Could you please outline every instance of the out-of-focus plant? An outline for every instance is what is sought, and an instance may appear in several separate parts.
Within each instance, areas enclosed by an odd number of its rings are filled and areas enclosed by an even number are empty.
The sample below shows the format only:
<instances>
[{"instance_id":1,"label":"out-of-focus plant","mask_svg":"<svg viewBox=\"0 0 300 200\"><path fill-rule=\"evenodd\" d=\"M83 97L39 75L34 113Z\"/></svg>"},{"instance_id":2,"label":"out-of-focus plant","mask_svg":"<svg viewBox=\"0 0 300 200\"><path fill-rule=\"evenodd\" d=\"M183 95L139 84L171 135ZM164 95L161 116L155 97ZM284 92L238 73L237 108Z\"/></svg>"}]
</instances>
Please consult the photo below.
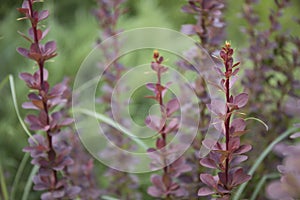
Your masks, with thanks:
<instances>
[{"instance_id":1,"label":"out-of-focus plant","mask_svg":"<svg viewBox=\"0 0 300 200\"><path fill-rule=\"evenodd\" d=\"M98 187L97 179L95 175L94 168L94 160L92 156L87 152L81 143L79 137L78 133L75 131L73 127L68 127L70 128L64 130L63 134L60 134L59 140L65 142L63 143L72 147L70 154L70 156L73 160L73 164L68 166L64 170L65 175L68 177L71 184L80 187L80 192L77 196L82 200L94 200L99 198L101 191ZM64 106L65 116L68 116L68 112L71 108L72 98L72 90L68 87L64 94L67 101ZM69 81L66 78L65 81Z\"/></svg>"},{"instance_id":2,"label":"out-of-focus plant","mask_svg":"<svg viewBox=\"0 0 300 200\"><path fill-rule=\"evenodd\" d=\"M190 35L196 35L199 37L201 46L210 52L214 51L220 44L223 41L225 24L223 18L224 1L220 0L190 0L187 5L185 5L182 9L183 12L194 15L197 21L196 24L187 24L182 26L181 32Z\"/></svg>"},{"instance_id":3,"label":"out-of-focus plant","mask_svg":"<svg viewBox=\"0 0 300 200\"><path fill-rule=\"evenodd\" d=\"M106 115L115 120L126 127L128 125L127 121L121 118L119 113L112 113L112 109L106 105L111 105L116 111L120 110L120 106L126 105L126 102L122 102L119 98L120 92L126 91L126 88L119 87L115 87L125 70L125 66L116 59L119 55L119 50L121 43L115 35L121 32L121 31L117 29L117 24L120 17L126 11L122 6L127 0L114 0L110 1L104 0L98 0L98 8L93 11L99 25L100 31L101 31L100 36L97 42L99 44L104 40L110 37L113 37L111 44L105 46L101 45L101 49L98 49L103 52L104 60L99 61L99 66L103 72L103 82L101 86L101 96L97 101L106 106L103 109ZM102 191L106 195L115 196L122 199L140 199L142 195L137 191L133 192L132 189L138 189L138 177L136 176L110 168L104 173L110 185ZM133 148L129 141L129 138L125 137L120 131L106 124L102 124L101 127L107 137L117 146L123 149L129 150L129 149ZM116 160L119 155L112 155L113 151L107 149L102 152L98 152L102 155L113 156ZM113 91L117 97L116 99L112 98Z\"/></svg>"},{"instance_id":4,"label":"out-of-focus plant","mask_svg":"<svg viewBox=\"0 0 300 200\"><path fill-rule=\"evenodd\" d=\"M74 198L80 192L80 188L70 184L67 176L64 176L63 170L68 166L74 163L70 156L71 147L64 142L58 139L61 133L62 128L69 125L74 121L70 118L64 117L63 113L59 108L67 102L65 94L68 88L65 81L58 84L51 88L48 82L48 73L45 67L45 62L50 59L56 56L56 43L52 40L43 45L41 41L47 34L50 29L42 30L39 23L48 17L49 13L47 10L37 11L33 9L33 4L39 2L34 0L25 0L22 5L18 10L24 17L20 19L28 19L31 25L28 31L28 35L20 32L20 35L30 42L30 49L18 48L17 51L22 55L27 58L34 60L38 66L38 70L33 74L27 73L21 73L19 78L23 79L32 92L29 93L28 97L30 101L23 104L23 108L28 109L37 110L39 114L28 114L25 120L30 126L30 130L38 132L35 135L29 138L30 147L25 147L23 151L30 152L32 159L32 164L36 165L40 168L33 180L35 185L33 189L44 191L40 199L51 199ZM37 134L39 132L44 132L44 134Z\"/></svg>"},{"instance_id":5,"label":"out-of-focus plant","mask_svg":"<svg viewBox=\"0 0 300 200\"><path fill-rule=\"evenodd\" d=\"M286 145L282 144L279 148L280 152L284 157L283 165L278 165L277 168L281 175L280 180L274 181L267 186L266 193L270 200L271 199L284 200L295 200L300 198L300 190L299 192L300 184L300 144L290 145ZM300 133L299 132L292 135L291 138L295 139L300 137Z\"/></svg>"},{"instance_id":6,"label":"out-of-focus plant","mask_svg":"<svg viewBox=\"0 0 300 200\"><path fill-rule=\"evenodd\" d=\"M223 12L225 5L223 1L217 0L190 0L188 4L182 7L182 12L193 15L196 20L196 24L188 24L182 25L181 30L182 33L192 36L196 36L198 39L197 41L199 45L210 54L214 54L224 40L225 32L225 25ZM201 142L205 135L210 121L210 116L206 105L210 103L210 98L208 93L205 79L199 73L192 86L199 100L198 105L193 105L187 100L183 106L188 107L198 106L200 110L199 135L198 133L192 145L193 151L191 155L187 154L187 160L193 170L188 174L187 174L180 178L185 182L190 194L190 198L198 199L197 193L199 186L200 176L202 169L199 164L199 151L201 146ZM202 53L203 49L197 47L191 49L184 54L191 60L194 60L199 66L203 65L205 59ZM184 73L190 71L198 72L191 64L181 59L177 64ZM191 120L196 117L191 116Z\"/></svg>"},{"instance_id":7,"label":"out-of-focus plant","mask_svg":"<svg viewBox=\"0 0 300 200\"><path fill-rule=\"evenodd\" d=\"M300 85L300 81L297 77L299 73L299 39L282 30L282 25L280 20L290 4L290 0L274 0L275 9L270 11L268 18L269 26L262 26L268 28L257 28L264 24L263 19L255 12L255 7L258 2L257 0L246 0L243 6L243 11L242 16L246 20L247 26L243 28L243 32L249 37L249 47L243 53L243 57L248 54L249 58L248 64L252 68L245 70L245 77L243 83L248 91L252 94L249 100L251 106L249 111L262 120L266 119L271 132L279 133L285 130L286 126L291 124L291 117L295 115L286 108L290 98L298 98L300 94L297 91ZM294 19L295 26L299 26L296 19ZM262 132L260 129L256 131ZM267 142L269 140L263 140Z\"/></svg>"},{"instance_id":8,"label":"out-of-focus plant","mask_svg":"<svg viewBox=\"0 0 300 200\"><path fill-rule=\"evenodd\" d=\"M148 188L148 194L154 197L159 197L165 199L172 199L175 197L187 197L187 191L176 182L176 178L183 173L191 170L190 166L185 163L184 157L181 157L174 162L170 164L171 158L178 147L168 145L168 137L174 132L178 130L179 120L174 114L179 110L180 106L178 101L176 98L172 99L166 103L164 97L168 89L168 86L163 86L161 80L162 74L166 72L169 69L162 65L164 58L159 55L158 51L154 51L154 62L151 63L151 68L157 75L157 83L148 83L147 88L153 92L155 96L147 96L147 97L155 100L159 104L160 108L161 116L149 115L145 121L146 125L157 133L156 147L148 149L148 152L151 152L151 157L152 159L151 166L154 170L163 165L163 175L153 174L151 177L151 181L153 185Z\"/></svg>"},{"instance_id":9,"label":"out-of-focus plant","mask_svg":"<svg viewBox=\"0 0 300 200\"><path fill-rule=\"evenodd\" d=\"M255 116L262 120L266 121L270 131L266 135L262 126L253 126L252 130L257 133L250 139L258 144L251 155L259 154L266 145L276 138L278 133L281 133L286 130L286 127L292 126L293 120L297 115L294 104L294 99L299 98L299 90L300 82L298 77L300 73L299 48L300 47L299 38L292 36L288 31L284 31L282 21L290 6L293 2L286 0L274 0L274 8L268 12L268 19L266 20L257 12L257 8L264 2L255 0L245 0L243 5L242 16L246 21L246 25L242 30L247 37L247 48L242 51L241 59L245 59L247 54L249 59L243 61L249 66L246 70L242 82L247 92L251 94L249 100L249 115ZM264 163L259 169L257 174L268 173L277 165L272 164L279 161L273 156L268 156ZM299 26L297 19L290 19L290 23L295 26Z\"/></svg>"},{"instance_id":10,"label":"out-of-focus plant","mask_svg":"<svg viewBox=\"0 0 300 200\"><path fill-rule=\"evenodd\" d=\"M227 42L220 52L220 56L223 61L225 72L218 68L215 69L222 77L220 88L225 93L226 101L212 99L212 103L208 106L210 110L217 117L212 120L216 129L216 130L220 132L224 139L218 141L212 146L209 154L200 160L200 164L205 167L217 170L217 175L214 176L207 173L202 173L200 176L201 181L209 187L203 187L199 189L198 194L200 196L216 195L219 200L230 199L233 189L239 185L251 179L251 177L244 172L243 168L239 167L239 164L247 159L247 156L241 155L251 150L252 146L247 144L242 145L241 142L240 137L246 133L246 124L244 119L240 118L231 119L234 114L238 114L239 109L245 106L248 100L248 93L241 93L235 96L231 94L232 87L236 80L235 77L239 70L238 66L240 62L234 63L233 57L234 51L231 47L230 43ZM203 142L204 145L209 147L210 139L205 139Z\"/></svg>"}]
</instances>

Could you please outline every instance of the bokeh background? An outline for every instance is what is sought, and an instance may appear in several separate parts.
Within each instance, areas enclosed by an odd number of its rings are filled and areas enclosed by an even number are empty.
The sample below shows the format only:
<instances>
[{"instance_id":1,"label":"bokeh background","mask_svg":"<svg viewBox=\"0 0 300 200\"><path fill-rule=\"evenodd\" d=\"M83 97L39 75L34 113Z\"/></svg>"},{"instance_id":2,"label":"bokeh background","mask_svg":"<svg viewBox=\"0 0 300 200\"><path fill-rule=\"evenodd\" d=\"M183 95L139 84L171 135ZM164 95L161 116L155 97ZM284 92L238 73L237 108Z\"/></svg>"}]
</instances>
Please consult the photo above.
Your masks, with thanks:
<instances>
[{"instance_id":1,"label":"bokeh background","mask_svg":"<svg viewBox=\"0 0 300 200\"><path fill-rule=\"evenodd\" d=\"M28 22L16 20L20 16L16 9L21 6L22 1L10 0L2 0L0 4L0 83L0 100L1 104L0 109L0 163L7 187L10 187L23 155L22 148L27 145L27 137L18 120L15 111L7 78L8 74L12 74L15 78L15 84L18 103L19 107L26 99L28 90L24 83L18 79L18 73L25 71L32 71L34 68L33 63L23 57L16 52L16 48L22 46L27 46L28 44L17 32L18 30L25 32L28 26ZM46 38L57 41L58 56L52 62L48 64L48 69L52 75L49 83L56 83L66 76L73 78L81 63L95 45L100 31L95 18L91 12L97 5L96 1L91 0L87 1L79 0L55 0L53 1L45 0L43 6L50 11L50 16L44 23L52 29ZM128 10L119 20L118 27L123 30L151 26L168 28L180 31L181 25L195 22L194 17L181 12L181 7L187 2L183 0L146 0L142 1L138 0L128 0L124 5ZM242 1L232 0L228 0L225 12L225 19L227 23L226 32L226 39L230 41L237 50L243 49L247 44L247 36L241 32L241 28L245 25L245 20L241 18ZM293 6L288 8L281 19L283 27L281 31L284 32L288 31L292 36L300 36L300 26L291 26L291 21L293 17L299 17L300 1L292 0ZM264 0L255 8L263 20L268 24L268 18L269 10L275 6L272 0L268 1ZM31 169L30 163L27 163L18 189L22 194L22 189L26 182ZM101 173L104 167L100 163L96 163L97 173L99 181L106 185L105 180L101 179ZM152 57L141 57L145 64L150 61ZM140 175L141 180L149 181L147 175ZM25 111L20 108L21 116L25 116ZM145 193L147 184L140 190ZM38 198L34 194L30 194L32 199ZM264 29L263 25L257 29Z\"/></svg>"}]
</instances>

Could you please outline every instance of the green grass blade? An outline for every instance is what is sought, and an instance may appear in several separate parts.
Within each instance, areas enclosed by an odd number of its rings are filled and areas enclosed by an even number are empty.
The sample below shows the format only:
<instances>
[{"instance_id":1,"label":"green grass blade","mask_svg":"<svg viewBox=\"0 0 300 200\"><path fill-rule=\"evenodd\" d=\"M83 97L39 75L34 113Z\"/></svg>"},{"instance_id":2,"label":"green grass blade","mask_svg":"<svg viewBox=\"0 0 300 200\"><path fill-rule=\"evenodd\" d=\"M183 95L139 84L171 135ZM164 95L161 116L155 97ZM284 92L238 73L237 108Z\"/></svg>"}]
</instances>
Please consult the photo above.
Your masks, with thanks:
<instances>
[{"instance_id":1,"label":"green grass blade","mask_svg":"<svg viewBox=\"0 0 300 200\"><path fill-rule=\"evenodd\" d=\"M4 200L9 200L8 195L7 187L6 184L3 171L2 169L2 165L0 162L0 177L1 191L3 192L1 192L3 196Z\"/></svg>"},{"instance_id":2,"label":"green grass blade","mask_svg":"<svg viewBox=\"0 0 300 200\"><path fill-rule=\"evenodd\" d=\"M269 130L269 128L267 124L261 120L257 118L253 117L249 117L244 119L245 121L250 120L254 120L259 122L263 125L264 125L267 131Z\"/></svg>"},{"instance_id":3,"label":"green grass blade","mask_svg":"<svg viewBox=\"0 0 300 200\"><path fill-rule=\"evenodd\" d=\"M33 178L37 172L39 168L38 166L34 166L32 169L30 174L27 180L24 190L22 198L22 200L28 200L28 196L30 192L33 182L33 180L32 182Z\"/></svg>"},{"instance_id":4,"label":"green grass blade","mask_svg":"<svg viewBox=\"0 0 300 200\"><path fill-rule=\"evenodd\" d=\"M12 75L9 75L9 79L11 91L14 107L19 121L22 127L28 136L33 138L33 140L37 143L37 141L32 137L32 135L28 129L27 128L24 122L23 121L19 111L18 106L16 95L15 88L14 79Z\"/></svg>"},{"instance_id":5,"label":"green grass blade","mask_svg":"<svg viewBox=\"0 0 300 200\"><path fill-rule=\"evenodd\" d=\"M90 116L95 117L101 121L113 127L122 132L128 136L133 140L140 146L144 149L147 150L148 148L148 146L142 141L133 134L131 132L121 125L107 117L106 116L99 113L93 112L89 110L85 109L74 109L73 112L79 112Z\"/></svg>"},{"instance_id":6,"label":"green grass blade","mask_svg":"<svg viewBox=\"0 0 300 200\"><path fill-rule=\"evenodd\" d=\"M272 174L268 174L263 176L260 180L255 188L254 192L253 192L251 197L250 200L255 200L260 191L265 183L267 179L272 179L279 178L280 176L280 174L279 173L276 173Z\"/></svg>"},{"instance_id":7,"label":"green grass blade","mask_svg":"<svg viewBox=\"0 0 300 200\"><path fill-rule=\"evenodd\" d=\"M262 153L258 158L254 164L252 166L248 173L249 175L253 175L256 170L265 158L272 150L274 146L290 135L294 133L300 129L295 127L294 127L287 130L281 134L271 143L268 146ZM233 200L238 200L242 199L240 197L248 183L248 182L244 183L238 188L238 189L234 196Z\"/></svg>"},{"instance_id":8,"label":"green grass blade","mask_svg":"<svg viewBox=\"0 0 300 200\"><path fill-rule=\"evenodd\" d=\"M27 162L30 156L28 153L25 153L19 166L15 177L12 185L10 197L11 200L15 200L15 194L17 187L18 183L20 182L20 178L23 172Z\"/></svg>"}]
</instances>

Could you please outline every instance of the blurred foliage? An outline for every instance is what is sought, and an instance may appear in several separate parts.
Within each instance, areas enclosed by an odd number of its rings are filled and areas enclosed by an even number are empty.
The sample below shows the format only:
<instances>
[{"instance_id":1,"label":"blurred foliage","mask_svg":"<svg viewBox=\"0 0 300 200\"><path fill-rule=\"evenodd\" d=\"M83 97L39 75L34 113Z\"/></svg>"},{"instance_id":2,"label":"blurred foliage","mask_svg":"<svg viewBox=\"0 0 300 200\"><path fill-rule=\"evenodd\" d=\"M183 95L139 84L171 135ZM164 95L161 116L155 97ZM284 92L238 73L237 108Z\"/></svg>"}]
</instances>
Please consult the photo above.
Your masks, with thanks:
<instances>
[{"instance_id":1,"label":"blurred foliage","mask_svg":"<svg viewBox=\"0 0 300 200\"><path fill-rule=\"evenodd\" d=\"M56 1L45 1L45 7L50 10L50 18L42 23L47 23L51 28L50 32L46 40L56 40L58 47L58 56L54 58L53 62L49 62L46 67L52 75L50 79L50 84L56 83L64 77L69 76L72 80L81 63L95 45L98 37L99 30L97 24L91 12L97 1L85 1L81 0L65 1L54 0ZM0 83L9 74L13 74L16 81L16 89L19 107L21 107L21 103L25 101L28 92L26 86L17 77L20 72L27 71L33 71L37 66L25 59L16 52L16 48L20 46L27 48L28 44L16 31L25 31L27 24L23 21L16 20L19 16L15 9L21 5L22 1L10 0L2 0L0 8L0 67L1 71L0 76ZM128 8L127 12L120 20L119 27L124 30L141 27L156 26L180 30L181 24L193 23L195 20L189 15L180 12L181 6L185 4L185 0L172 1L162 0L151 0L146 1L134 0L129 0L124 6ZM9 189L23 155L22 148L27 144L27 138L19 123L15 113L8 84L1 89L0 102L1 102L0 111L0 158ZM225 17L228 24L227 29L227 38L231 41L233 46L242 49L247 40L246 36L240 33L241 26L245 25L245 21L238 16L241 9L242 1L228 0L228 4ZM293 0L294 6L287 11L282 19L283 31L288 31L293 35L300 35L300 28L289 27L289 22L294 16L299 16L300 4L299 0ZM272 1L261 1L257 9L263 19L267 22L268 12L272 7ZM150 59L144 54L140 54L135 61L127 61L128 66L133 66L137 63L149 63ZM22 193L22 189L30 172L31 167L29 162L19 184L19 192ZM138 175L141 179L141 187L144 193L147 187L148 174ZM147 110L147 108L140 106L141 102L136 100L137 107L132 108L132 113ZM146 93L142 90L137 90L137 96L142 96ZM140 113L136 119L141 123L137 118L146 116ZM24 116L25 111L20 108L21 115ZM99 180L104 181L101 177L99 169Z\"/></svg>"}]
</instances>

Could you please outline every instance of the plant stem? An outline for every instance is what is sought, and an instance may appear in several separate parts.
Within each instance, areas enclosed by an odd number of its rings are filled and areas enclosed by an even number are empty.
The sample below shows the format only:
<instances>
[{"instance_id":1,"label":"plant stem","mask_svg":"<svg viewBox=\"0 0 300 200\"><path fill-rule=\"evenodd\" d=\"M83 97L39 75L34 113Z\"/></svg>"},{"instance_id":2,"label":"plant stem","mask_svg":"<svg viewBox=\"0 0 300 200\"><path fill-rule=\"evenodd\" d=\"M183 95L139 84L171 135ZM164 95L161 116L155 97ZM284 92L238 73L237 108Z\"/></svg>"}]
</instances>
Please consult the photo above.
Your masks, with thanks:
<instances>
[{"instance_id":1,"label":"plant stem","mask_svg":"<svg viewBox=\"0 0 300 200\"><path fill-rule=\"evenodd\" d=\"M44 111L46 115L46 121L47 125L50 125L49 110L48 112L47 98L45 98L46 92L44 86L44 61L45 63L44 59L40 59L37 63L39 67L40 75L40 85L39 94L42 98ZM32 20L33 18L34 20L33 15L32 0L28 0L29 4L30 13L31 17L31 24L33 30L34 40L34 44L37 51L41 54L41 52L42 52L40 48L38 36L36 22L35 24ZM52 137L49 130L47 131L46 131L48 142L48 143L50 150L48 153L48 157L50 161L56 157L54 148L53 150ZM56 170L52 170L54 180L52 184L53 188L55 188L57 181L57 172Z\"/></svg>"}]
</instances>

